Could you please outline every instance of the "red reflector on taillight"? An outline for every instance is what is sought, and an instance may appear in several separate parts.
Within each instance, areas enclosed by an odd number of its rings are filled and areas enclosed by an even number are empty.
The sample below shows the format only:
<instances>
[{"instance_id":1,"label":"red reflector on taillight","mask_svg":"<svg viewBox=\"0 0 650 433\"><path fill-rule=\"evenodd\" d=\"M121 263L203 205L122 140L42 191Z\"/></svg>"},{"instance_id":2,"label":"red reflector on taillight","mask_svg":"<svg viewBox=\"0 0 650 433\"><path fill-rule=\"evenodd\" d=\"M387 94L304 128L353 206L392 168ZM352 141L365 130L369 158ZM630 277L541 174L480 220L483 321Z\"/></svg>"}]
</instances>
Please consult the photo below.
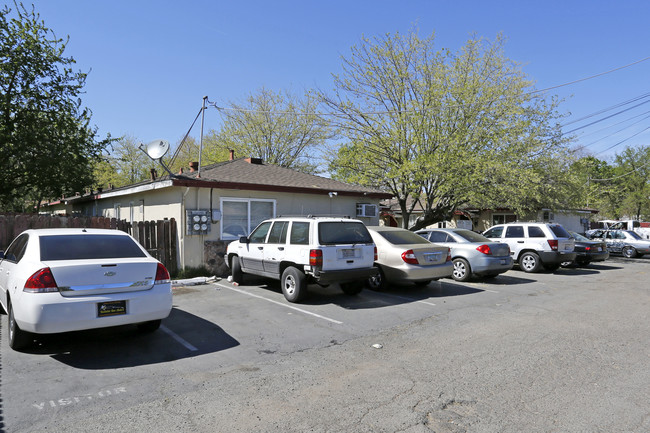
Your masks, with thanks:
<instances>
[{"instance_id":1,"label":"red reflector on taillight","mask_svg":"<svg viewBox=\"0 0 650 433\"><path fill-rule=\"evenodd\" d=\"M491 250L489 246L486 244L484 244L477 247L476 250L486 255L491 255Z\"/></svg>"},{"instance_id":2,"label":"red reflector on taillight","mask_svg":"<svg viewBox=\"0 0 650 433\"><path fill-rule=\"evenodd\" d=\"M165 266L160 263L158 263L155 280L155 284L162 284L169 283L170 281L170 275L168 271L165 267Z\"/></svg>"},{"instance_id":3,"label":"red reflector on taillight","mask_svg":"<svg viewBox=\"0 0 650 433\"><path fill-rule=\"evenodd\" d=\"M309 253L309 260L310 266L313 266L322 267L323 263L323 254L322 250L316 249L312 249Z\"/></svg>"},{"instance_id":4,"label":"red reflector on taillight","mask_svg":"<svg viewBox=\"0 0 650 433\"><path fill-rule=\"evenodd\" d=\"M408 250L404 252L403 252L401 256L404 262L409 264L413 264L415 265L419 264L417 259L413 251L414 250Z\"/></svg>"},{"instance_id":5,"label":"red reflector on taillight","mask_svg":"<svg viewBox=\"0 0 650 433\"><path fill-rule=\"evenodd\" d=\"M378 259L378 253L376 245L374 248L374 261L377 261Z\"/></svg>"},{"instance_id":6,"label":"red reflector on taillight","mask_svg":"<svg viewBox=\"0 0 650 433\"><path fill-rule=\"evenodd\" d=\"M448 249L448 253L447 255L446 262L451 262L452 260L451 252L449 248Z\"/></svg>"},{"instance_id":7,"label":"red reflector on taillight","mask_svg":"<svg viewBox=\"0 0 650 433\"><path fill-rule=\"evenodd\" d=\"M24 292L41 293L54 292L58 291L57 284L50 269L51 268L42 268L29 277L26 282L23 289Z\"/></svg>"},{"instance_id":8,"label":"red reflector on taillight","mask_svg":"<svg viewBox=\"0 0 650 433\"><path fill-rule=\"evenodd\" d=\"M548 240L548 243L552 250L557 251L558 249L558 240Z\"/></svg>"}]
</instances>

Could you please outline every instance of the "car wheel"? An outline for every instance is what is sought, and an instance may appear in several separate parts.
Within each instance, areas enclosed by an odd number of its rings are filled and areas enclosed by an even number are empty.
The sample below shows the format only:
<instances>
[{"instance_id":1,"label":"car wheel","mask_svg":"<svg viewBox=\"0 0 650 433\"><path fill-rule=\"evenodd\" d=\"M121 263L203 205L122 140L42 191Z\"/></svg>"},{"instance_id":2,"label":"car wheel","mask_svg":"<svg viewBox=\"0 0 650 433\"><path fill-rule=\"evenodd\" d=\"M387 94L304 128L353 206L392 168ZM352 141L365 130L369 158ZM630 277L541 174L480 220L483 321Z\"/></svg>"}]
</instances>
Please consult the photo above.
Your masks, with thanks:
<instances>
[{"instance_id":1,"label":"car wheel","mask_svg":"<svg viewBox=\"0 0 650 433\"><path fill-rule=\"evenodd\" d=\"M463 282L469 280L471 276L471 271L469 263L465 259L461 258L457 258L453 260L454 269L453 270L452 277L454 280Z\"/></svg>"},{"instance_id":2,"label":"car wheel","mask_svg":"<svg viewBox=\"0 0 650 433\"><path fill-rule=\"evenodd\" d=\"M627 246L622 249L622 255L627 258L633 258L637 256L637 252L636 252L635 248L634 248L630 246Z\"/></svg>"},{"instance_id":3,"label":"car wheel","mask_svg":"<svg viewBox=\"0 0 650 433\"><path fill-rule=\"evenodd\" d=\"M363 288L363 284L362 282L354 281L356 282L343 283L339 284L343 292L347 295L351 295L351 296L359 294L362 290Z\"/></svg>"},{"instance_id":4,"label":"car wheel","mask_svg":"<svg viewBox=\"0 0 650 433\"><path fill-rule=\"evenodd\" d=\"M146 333L154 332L155 331L159 328L161 324L161 320L159 319L160 320L156 320L140 323L137 326L139 331Z\"/></svg>"},{"instance_id":5,"label":"car wheel","mask_svg":"<svg viewBox=\"0 0 650 433\"><path fill-rule=\"evenodd\" d=\"M27 347L32 341L30 334L20 329L15 319L13 309L11 302L8 297L7 307L8 311L8 329L9 345L12 349L17 350L23 349Z\"/></svg>"},{"instance_id":6,"label":"car wheel","mask_svg":"<svg viewBox=\"0 0 650 433\"><path fill-rule=\"evenodd\" d=\"M386 282L384 274L381 267L377 266L378 272L376 275L368 278L366 285L372 290L377 291L383 290L386 286Z\"/></svg>"},{"instance_id":7,"label":"car wheel","mask_svg":"<svg viewBox=\"0 0 650 433\"><path fill-rule=\"evenodd\" d=\"M241 284L243 283L243 273L241 269L241 265L240 260L238 256L233 256L231 266L231 270L232 280L234 283Z\"/></svg>"},{"instance_id":8,"label":"car wheel","mask_svg":"<svg viewBox=\"0 0 650 433\"><path fill-rule=\"evenodd\" d=\"M520 256L519 261L520 268L526 272L529 273L537 272L541 268L541 263L539 257L536 253L532 252L525 252Z\"/></svg>"},{"instance_id":9,"label":"car wheel","mask_svg":"<svg viewBox=\"0 0 650 433\"><path fill-rule=\"evenodd\" d=\"M303 299L306 293L306 277L304 273L294 267L291 266L286 268L282 274L281 281L282 291L287 301L294 303Z\"/></svg>"}]
</instances>

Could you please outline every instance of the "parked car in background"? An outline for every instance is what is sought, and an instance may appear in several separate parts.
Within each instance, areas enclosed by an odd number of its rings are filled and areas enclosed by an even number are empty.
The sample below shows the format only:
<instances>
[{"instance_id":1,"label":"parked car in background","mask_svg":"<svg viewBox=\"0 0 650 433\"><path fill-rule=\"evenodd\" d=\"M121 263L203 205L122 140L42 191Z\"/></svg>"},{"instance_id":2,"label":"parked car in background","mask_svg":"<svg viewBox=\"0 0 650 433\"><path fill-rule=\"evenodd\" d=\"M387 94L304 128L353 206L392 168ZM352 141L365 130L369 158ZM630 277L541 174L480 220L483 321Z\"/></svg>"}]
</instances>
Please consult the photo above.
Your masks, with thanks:
<instances>
[{"instance_id":1,"label":"parked car in background","mask_svg":"<svg viewBox=\"0 0 650 433\"><path fill-rule=\"evenodd\" d=\"M449 228L420 229L415 233L436 244L449 247L454 267L452 278L457 281L468 281L472 276L487 277L493 277L510 270L513 266L513 260L510 254L510 247L506 244L492 241L482 235L466 229Z\"/></svg>"},{"instance_id":2,"label":"parked car in background","mask_svg":"<svg viewBox=\"0 0 650 433\"><path fill-rule=\"evenodd\" d=\"M420 286L428 285L431 281L451 276L454 271L449 248L432 243L411 231L405 229L385 226L372 226L368 229L377 247L377 257L375 265L379 271L377 275L369 278L368 285L371 289L378 290L383 288L389 283L413 283Z\"/></svg>"},{"instance_id":3,"label":"parked car in background","mask_svg":"<svg viewBox=\"0 0 650 433\"><path fill-rule=\"evenodd\" d=\"M603 261L609 259L609 253L606 245L604 241L596 240L591 240L577 232L569 231L569 233L575 240L575 246L574 250L576 253L576 258L572 261L563 262L561 266L586 266L593 262Z\"/></svg>"},{"instance_id":4,"label":"parked car in background","mask_svg":"<svg viewBox=\"0 0 650 433\"><path fill-rule=\"evenodd\" d=\"M598 229L587 231L587 235L590 239L601 240L605 242L610 253L618 253L628 258L641 257L645 254L650 254L650 241L644 239L636 232L629 230L617 230Z\"/></svg>"},{"instance_id":5,"label":"parked car in background","mask_svg":"<svg viewBox=\"0 0 650 433\"><path fill-rule=\"evenodd\" d=\"M307 285L312 282L324 285L338 283L345 294L354 295L360 292L368 278L377 272L373 265L376 255L376 249L371 236L363 222L354 219L325 217L285 217L265 220L256 227L249 236L242 236L228 245L225 257L225 261L230 268L233 282L242 284L245 273L280 280L284 296L290 302L298 302L304 298L307 292Z\"/></svg>"},{"instance_id":6,"label":"parked car in background","mask_svg":"<svg viewBox=\"0 0 650 433\"><path fill-rule=\"evenodd\" d=\"M543 268L550 271L557 270L563 262L569 262L574 260L577 255L574 251L575 241L563 226L553 223L521 222L499 224L492 227L482 234L493 241L503 242L509 245L513 258L524 272L537 272Z\"/></svg>"},{"instance_id":7,"label":"parked car in background","mask_svg":"<svg viewBox=\"0 0 650 433\"><path fill-rule=\"evenodd\" d=\"M49 334L137 323L143 331L155 331L172 310L172 294L170 276L166 268L155 259L130 236L122 231L102 229L39 229L22 232L0 256L0 302L7 313L9 344L14 349L24 348L33 342L34 334Z\"/></svg>"}]
</instances>

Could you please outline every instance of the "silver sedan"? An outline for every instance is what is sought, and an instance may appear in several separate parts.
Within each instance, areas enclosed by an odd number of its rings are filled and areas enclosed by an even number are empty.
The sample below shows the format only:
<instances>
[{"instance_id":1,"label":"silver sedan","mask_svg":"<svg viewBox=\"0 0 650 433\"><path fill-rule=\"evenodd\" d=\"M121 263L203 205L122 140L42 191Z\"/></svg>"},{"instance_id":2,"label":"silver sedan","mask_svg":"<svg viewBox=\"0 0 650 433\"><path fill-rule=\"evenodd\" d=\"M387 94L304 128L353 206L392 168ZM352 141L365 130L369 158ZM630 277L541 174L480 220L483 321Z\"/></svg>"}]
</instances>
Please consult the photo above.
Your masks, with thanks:
<instances>
[{"instance_id":1,"label":"silver sedan","mask_svg":"<svg viewBox=\"0 0 650 433\"><path fill-rule=\"evenodd\" d=\"M377 290L384 288L387 283L414 283L423 287L433 280L451 276L453 269L448 247L433 244L412 232L406 229L383 226L372 226L368 229L377 248L377 259L374 264L379 270L379 274L375 277L371 277L368 282L368 286L372 289Z\"/></svg>"},{"instance_id":2,"label":"silver sedan","mask_svg":"<svg viewBox=\"0 0 650 433\"><path fill-rule=\"evenodd\" d=\"M415 233L434 243L445 246L450 247L454 270L452 278L457 281L466 281L473 276L493 277L509 270L513 267L513 260L510 254L510 247L506 244L492 241L484 236L466 229L423 229Z\"/></svg>"},{"instance_id":3,"label":"silver sedan","mask_svg":"<svg viewBox=\"0 0 650 433\"><path fill-rule=\"evenodd\" d=\"M636 232L629 230L604 230L598 229L586 231L587 237L596 240L604 240L607 246L608 251L615 253L619 253L628 258L640 257L646 254L650 254L650 241L644 239Z\"/></svg>"}]
</instances>

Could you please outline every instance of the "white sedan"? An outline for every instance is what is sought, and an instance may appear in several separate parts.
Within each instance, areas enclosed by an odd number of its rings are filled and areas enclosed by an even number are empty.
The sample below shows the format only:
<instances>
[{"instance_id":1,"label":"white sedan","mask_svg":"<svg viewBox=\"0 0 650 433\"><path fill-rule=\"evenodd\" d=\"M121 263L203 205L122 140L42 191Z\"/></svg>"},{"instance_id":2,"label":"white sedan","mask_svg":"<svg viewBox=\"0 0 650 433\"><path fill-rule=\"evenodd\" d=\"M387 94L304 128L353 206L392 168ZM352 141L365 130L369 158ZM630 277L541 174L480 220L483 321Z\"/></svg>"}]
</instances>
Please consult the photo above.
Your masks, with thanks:
<instances>
[{"instance_id":1,"label":"white sedan","mask_svg":"<svg viewBox=\"0 0 650 433\"><path fill-rule=\"evenodd\" d=\"M131 324L137 324L143 331L155 331L170 313L172 306L172 293L170 276L166 268L149 254L129 235L118 230L80 229L45 229L27 230L19 235L0 256L0 302L8 315L9 343L13 349L24 348L33 342L34 334L47 334Z\"/></svg>"}]
</instances>

